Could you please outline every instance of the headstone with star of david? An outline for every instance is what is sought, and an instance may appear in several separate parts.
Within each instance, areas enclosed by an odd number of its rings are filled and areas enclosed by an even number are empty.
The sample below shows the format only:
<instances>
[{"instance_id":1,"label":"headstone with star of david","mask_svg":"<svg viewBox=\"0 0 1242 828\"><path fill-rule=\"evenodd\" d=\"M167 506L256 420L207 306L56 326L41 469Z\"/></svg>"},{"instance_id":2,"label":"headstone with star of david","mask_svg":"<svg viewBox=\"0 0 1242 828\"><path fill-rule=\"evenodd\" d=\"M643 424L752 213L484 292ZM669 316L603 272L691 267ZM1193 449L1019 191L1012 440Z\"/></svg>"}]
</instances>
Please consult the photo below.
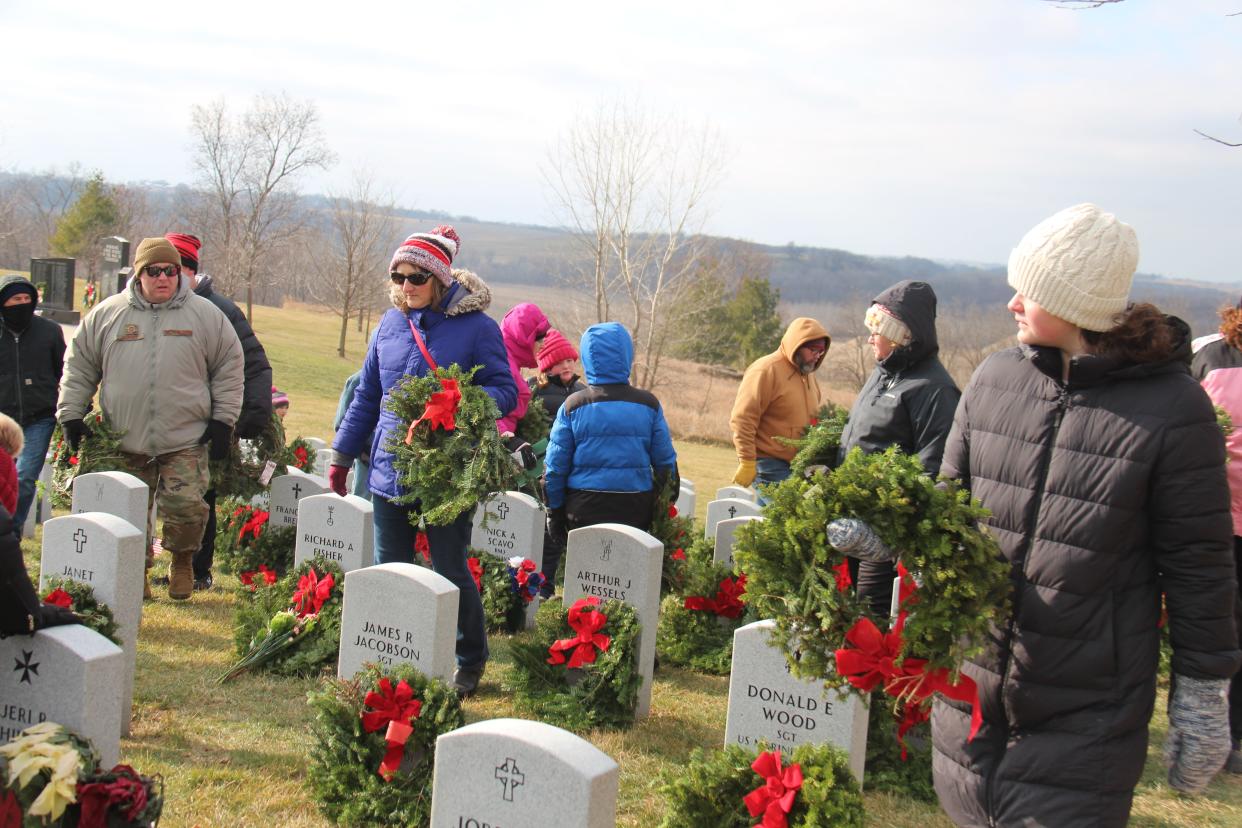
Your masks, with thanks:
<instances>
[{"instance_id":1,"label":"headstone with star of david","mask_svg":"<svg viewBox=\"0 0 1242 828\"><path fill-rule=\"evenodd\" d=\"M334 493L305 496L298 501L298 509L295 548L295 566L318 557L333 562L346 572L372 565L374 548L373 506L371 502L354 495L339 496Z\"/></svg>"},{"instance_id":2,"label":"headstone with star of david","mask_svg":"<svg viewBox=\"0 0 1242 828\"><path fill-rule=\"evenodd\" d=\"M121 648L89 628L75 624L39 630L33 636L15 635L0 638L0 744L13 739L25 728L47 721L55 722L90 740L100 752L102 767L110 768L119 761L122 720L122 688L125 683L125 656Z\"/></svg>"},{"instance_id":3,"label":"headstone with star of david","mask_svg":"<svg viewBox=\"0 0 1242 828\"><path fill-rule=\"evenodd\" d=\"M145 483L133 475L118 470L83 474L73 478L71 513L103 512L117 516L127 521L145 534L148 526L149 489Z\"/></svg>"},{"instance_id":4,"label":"headstone with star of david","mask_svg":"<svg viewBox=\"0 0 1242 828\"><path fill-rule=\"evenodd\" d=\"M713 559L716 563L722 563L730 567L734 567L733 549L737 530L742 526L753 521L765 519L763 517L754 515L748 515L724 519L717 522L715 529Z\"/></svg>"},{"instance_id":5,"label":"headstone with star of david","mask_svg":"<svg viewBox=\"0 0 1242 828\"><path fill-rule=\"evenodd\" d=\"M459 590L452 582L428 568L406 563L387 563L347 572L345 578L337 675L342 678L351 678L368 663L377 663L385 667L409 663L425 675L449 681L456 668L455 650L458 620Z\"/></svg>"},{"instance_id":6,"label":"headstone with star of david","mask_svg":"<svg viewBox=\"0 0 1242 828\"><path fill-rule=\"evenodd\" d=\"M733 485L728 485L718 489L714 498L718 500L735 498L757 502L757 497L756 493L752 488Z\"/></svg>"},{"instance_id":7,"label":"headstone with star of david","mask_svg":"<svg viewBox=\"0 0 1242 828\"><path fill-rule=\"evenodd\" d=\"M145 534L118 516L99 512L87 512L54 518L45 524L42 539L40 595L48 594L48 580L54 576L88 584L94 591L96 600L109 607L117 624L117 631L125 656L125 678L122 703L124 736L129 730L138 636L142 612L142 598L145 564Z\"/></svg>"},{"instance_id":8,"label":"headstone with star of david","mask_svg":"<svg viewBox=\"0 0 1242 828\"><path fill-rule=\"evenodd\" d=\"M705 531L705 537L714 540L716 524L722 520L748 516L762 516L762 509L755 501L737 498L716 499L707 504Z\"/></svg>"},{"instance_id":9,"label":"headstone with star of david","mask_svg":"<svg viewBox=\"0 0 1242 828\"><path fill-rule=\"evenodd\" d=\"M269 493L270 511L269 519L275 527L296 526L298 515L298 501L304 497L323 494L330 492L330 488L326 479L315 475L308 474L290 466L287 474L274 478L271 482Z\"/></svg>"},{"instance_id":10,"label":"headstone with star of david","mask_svg":"<svg viewBox=\"0 0 1242 828\"><path fill-rule=\"evenodd\" d=\"M613 828L616 824L616 805L620 772L615 761L583 738L544 722L514 719L493 719L473 723L437 738L430 825L448 828L578 828Z\"/></svg>"},{"instance_id":11,"label":"headstone with star of david","mask_svg":"<svg viewBox=\"0 0 1242 828\"><path fill-rule=\"evenodd\" d=\"M494 493L475 510L470 544L472 548L505 560L517 555L532 560L538 569L542 564L546 512L539 502L525 493L514 491Z\"/></svg>"},{"instance_id":12,"label":"headstone with star of david","mask_svg":"<svg viewBox=\"0 0 1242 828\"><path fill-rule=\"evenodd\" d=\"M564 584L564 607L569 608L577 599L595 596L604 601L615 599L630 605L635 609L641 628L638 656L638 669L642 679L636 712L636 719L644 718L649 714L659 611L661 576L664 548L661 542L642 530L621 524L604 523L571 530L568 535Z\"/></svg>"}]
</instances>

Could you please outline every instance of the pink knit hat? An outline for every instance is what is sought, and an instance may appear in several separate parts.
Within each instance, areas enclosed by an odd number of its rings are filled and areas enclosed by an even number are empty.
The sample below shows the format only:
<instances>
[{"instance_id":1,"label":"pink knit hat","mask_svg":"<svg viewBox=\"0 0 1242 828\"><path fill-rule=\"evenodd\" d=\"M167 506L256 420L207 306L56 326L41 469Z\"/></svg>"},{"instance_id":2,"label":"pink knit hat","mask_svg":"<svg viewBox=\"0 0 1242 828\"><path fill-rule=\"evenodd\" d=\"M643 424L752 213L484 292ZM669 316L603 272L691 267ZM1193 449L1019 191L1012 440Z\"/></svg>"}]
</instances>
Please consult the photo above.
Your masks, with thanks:
<instances>
[{"instance_id":1,"label":"pink knit hat","mask_svg":"<svg viewBox=\"0 0 1242 828\"><path fill-rule=\"evenodd\" d=\"M546 374L552 366L565 359L577 360L579 356L578 352L570 342L556 329L549 329L544 339L543 345L538 355L538 367L540 372Z\"/></svg>"},{"instance_id":2,"label":"pink knit hat","mask_svg":"<svg viewBox=\"0 0 1242 828\"><path fill-rule=\"evenodd\" d=\"M424 269L436 276L445 287L450 287L453 281L451 266L460 245L459 237L451 225L439 225L429 232L411 234L394 253L389 270L393 271L402 262Z\"/></svg>"}]
</instances>

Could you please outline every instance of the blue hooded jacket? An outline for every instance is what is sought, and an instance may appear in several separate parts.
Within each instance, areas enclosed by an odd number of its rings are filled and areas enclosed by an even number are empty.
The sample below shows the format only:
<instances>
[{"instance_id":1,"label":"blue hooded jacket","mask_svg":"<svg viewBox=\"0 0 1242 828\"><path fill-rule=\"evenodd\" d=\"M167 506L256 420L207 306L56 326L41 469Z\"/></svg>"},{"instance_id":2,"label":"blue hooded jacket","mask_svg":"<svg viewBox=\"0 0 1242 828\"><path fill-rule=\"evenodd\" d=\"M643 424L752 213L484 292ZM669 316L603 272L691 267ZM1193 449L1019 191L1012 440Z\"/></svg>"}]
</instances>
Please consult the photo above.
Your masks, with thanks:
<instances>
[{"instance_id":1,"label":"blue hooded jacket","mask_svg":"<svg viewBox=\"0 0 1242 828\"><path fill-rule=\"evenodd\" d=\"M436 364L444 368L453 363L465 370L480 365L473 381L491 396L502 414L511 410L517 402L517 390L509 370L508 357L498 324L482 312L490 303L490 292L480 278L468 271L455 270L456 281L444 298L445 312L428 309L387 310L371 340L354 396L333 441L334 464L347 464L360 455L367 436L371 434L369 488L374 494L391 500L402 493L396 481L392 453L385 448L393 432L407 428L386 406L389 391L406 376L424 376L431 370L413 338L408 321L417 325Z\"/></svg>"},{"instance_id":2,"label":"blue hooded jacket","mask_svg":"<svg viewBox=\"0 0 1242 828\"><path fill-rule=\"evenodd\" d=\"M650 492L653 487L653 470L674 473L676 466L676 454L660 404L652 393L628 385L634 350L631 336L621 324L610 322L591 326L582 336L580 352L589 388L570 395L558 412L552 428L545 460L545 485L549 509L564 506L567 490L610 492Z\"/></svg>"}]
</instances>

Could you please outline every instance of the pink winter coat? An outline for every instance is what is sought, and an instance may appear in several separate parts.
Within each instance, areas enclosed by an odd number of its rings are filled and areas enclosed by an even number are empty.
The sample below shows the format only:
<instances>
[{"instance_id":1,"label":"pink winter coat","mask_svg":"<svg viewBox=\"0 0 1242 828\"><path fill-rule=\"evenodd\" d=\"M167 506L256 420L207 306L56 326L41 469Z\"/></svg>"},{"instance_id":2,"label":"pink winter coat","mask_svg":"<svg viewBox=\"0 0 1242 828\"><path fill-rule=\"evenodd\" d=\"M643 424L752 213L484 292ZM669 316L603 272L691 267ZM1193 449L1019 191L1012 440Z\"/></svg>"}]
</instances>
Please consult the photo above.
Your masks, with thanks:
<instances>
[{"instance_id":1,"label":"pink winter coat","mask_svg":"<svg viewBox=\"0 0 1242 828\"><path fill-rule=\"evenodd\" d=\"M1232 420L1233 430L1225 439L1228 461L1226 467L1231 493L1231 509L1235 536L1242 536L1242 351L1232 346L1222 337L1203 345L1194 354L1191 372L1201 383L1214 405L1224 410Z\"/></svg>"},{"instance_id":2,"label":"pink winter coat","mask_svg":"<svg viewBox=\"0 0 1242 828\"><path fill-rule=\"evenodd\" d=\"M504 317L500 326L508 356L510 370L518 389L518 400L515 408L497 420L497 428L501 433L514 432L518 421L525 415L531 398L531 390L523 378L520 368L537 368L535 341L547 334L550 324L541 309L533 303L521 303L509 310Z\"/></svg>"}]
</instances>

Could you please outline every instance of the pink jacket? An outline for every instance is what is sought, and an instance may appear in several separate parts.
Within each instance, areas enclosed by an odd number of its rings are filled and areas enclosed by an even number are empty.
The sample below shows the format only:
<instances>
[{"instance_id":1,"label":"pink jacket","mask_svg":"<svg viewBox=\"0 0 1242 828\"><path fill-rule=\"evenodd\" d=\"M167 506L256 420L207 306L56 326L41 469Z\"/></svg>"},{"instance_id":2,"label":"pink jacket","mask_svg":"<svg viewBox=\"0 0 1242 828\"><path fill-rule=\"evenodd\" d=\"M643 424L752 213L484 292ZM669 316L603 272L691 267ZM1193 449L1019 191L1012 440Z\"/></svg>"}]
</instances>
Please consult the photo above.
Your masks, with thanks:
<instances>
[{"instance_id":1,"label":"pink jacket","mask_svg":"<svg viewBox=\"0 0 1242 828\"><path fill-rule=\"evenodd\" d=\"M1222 338L1203 344L1193 356L1192 373L1200 382L1215 406L1224 409L1232 421L1234 431L1225 438L1228 459L1226 470L1231 492L1231 507L1235 536L1242 536L1242 353Z\"/></svg>"},{"instance_id":2,"label":"pink jacket","mask_svg":"<svg viewBox=\"0 0 1242 828\"><path fill-rule=\"evenodd\" d=\"M508 356L510 371L518 388L518 398L516 407L497 420L497 428L501 433L514 432L518 421L525 415L532 393L522 376L520 368L537 368L535 340L546 335L551 325L540 308L532 303L521 303L509 310L504 317L500 326Z\"/></svg>"}]
</instances>

